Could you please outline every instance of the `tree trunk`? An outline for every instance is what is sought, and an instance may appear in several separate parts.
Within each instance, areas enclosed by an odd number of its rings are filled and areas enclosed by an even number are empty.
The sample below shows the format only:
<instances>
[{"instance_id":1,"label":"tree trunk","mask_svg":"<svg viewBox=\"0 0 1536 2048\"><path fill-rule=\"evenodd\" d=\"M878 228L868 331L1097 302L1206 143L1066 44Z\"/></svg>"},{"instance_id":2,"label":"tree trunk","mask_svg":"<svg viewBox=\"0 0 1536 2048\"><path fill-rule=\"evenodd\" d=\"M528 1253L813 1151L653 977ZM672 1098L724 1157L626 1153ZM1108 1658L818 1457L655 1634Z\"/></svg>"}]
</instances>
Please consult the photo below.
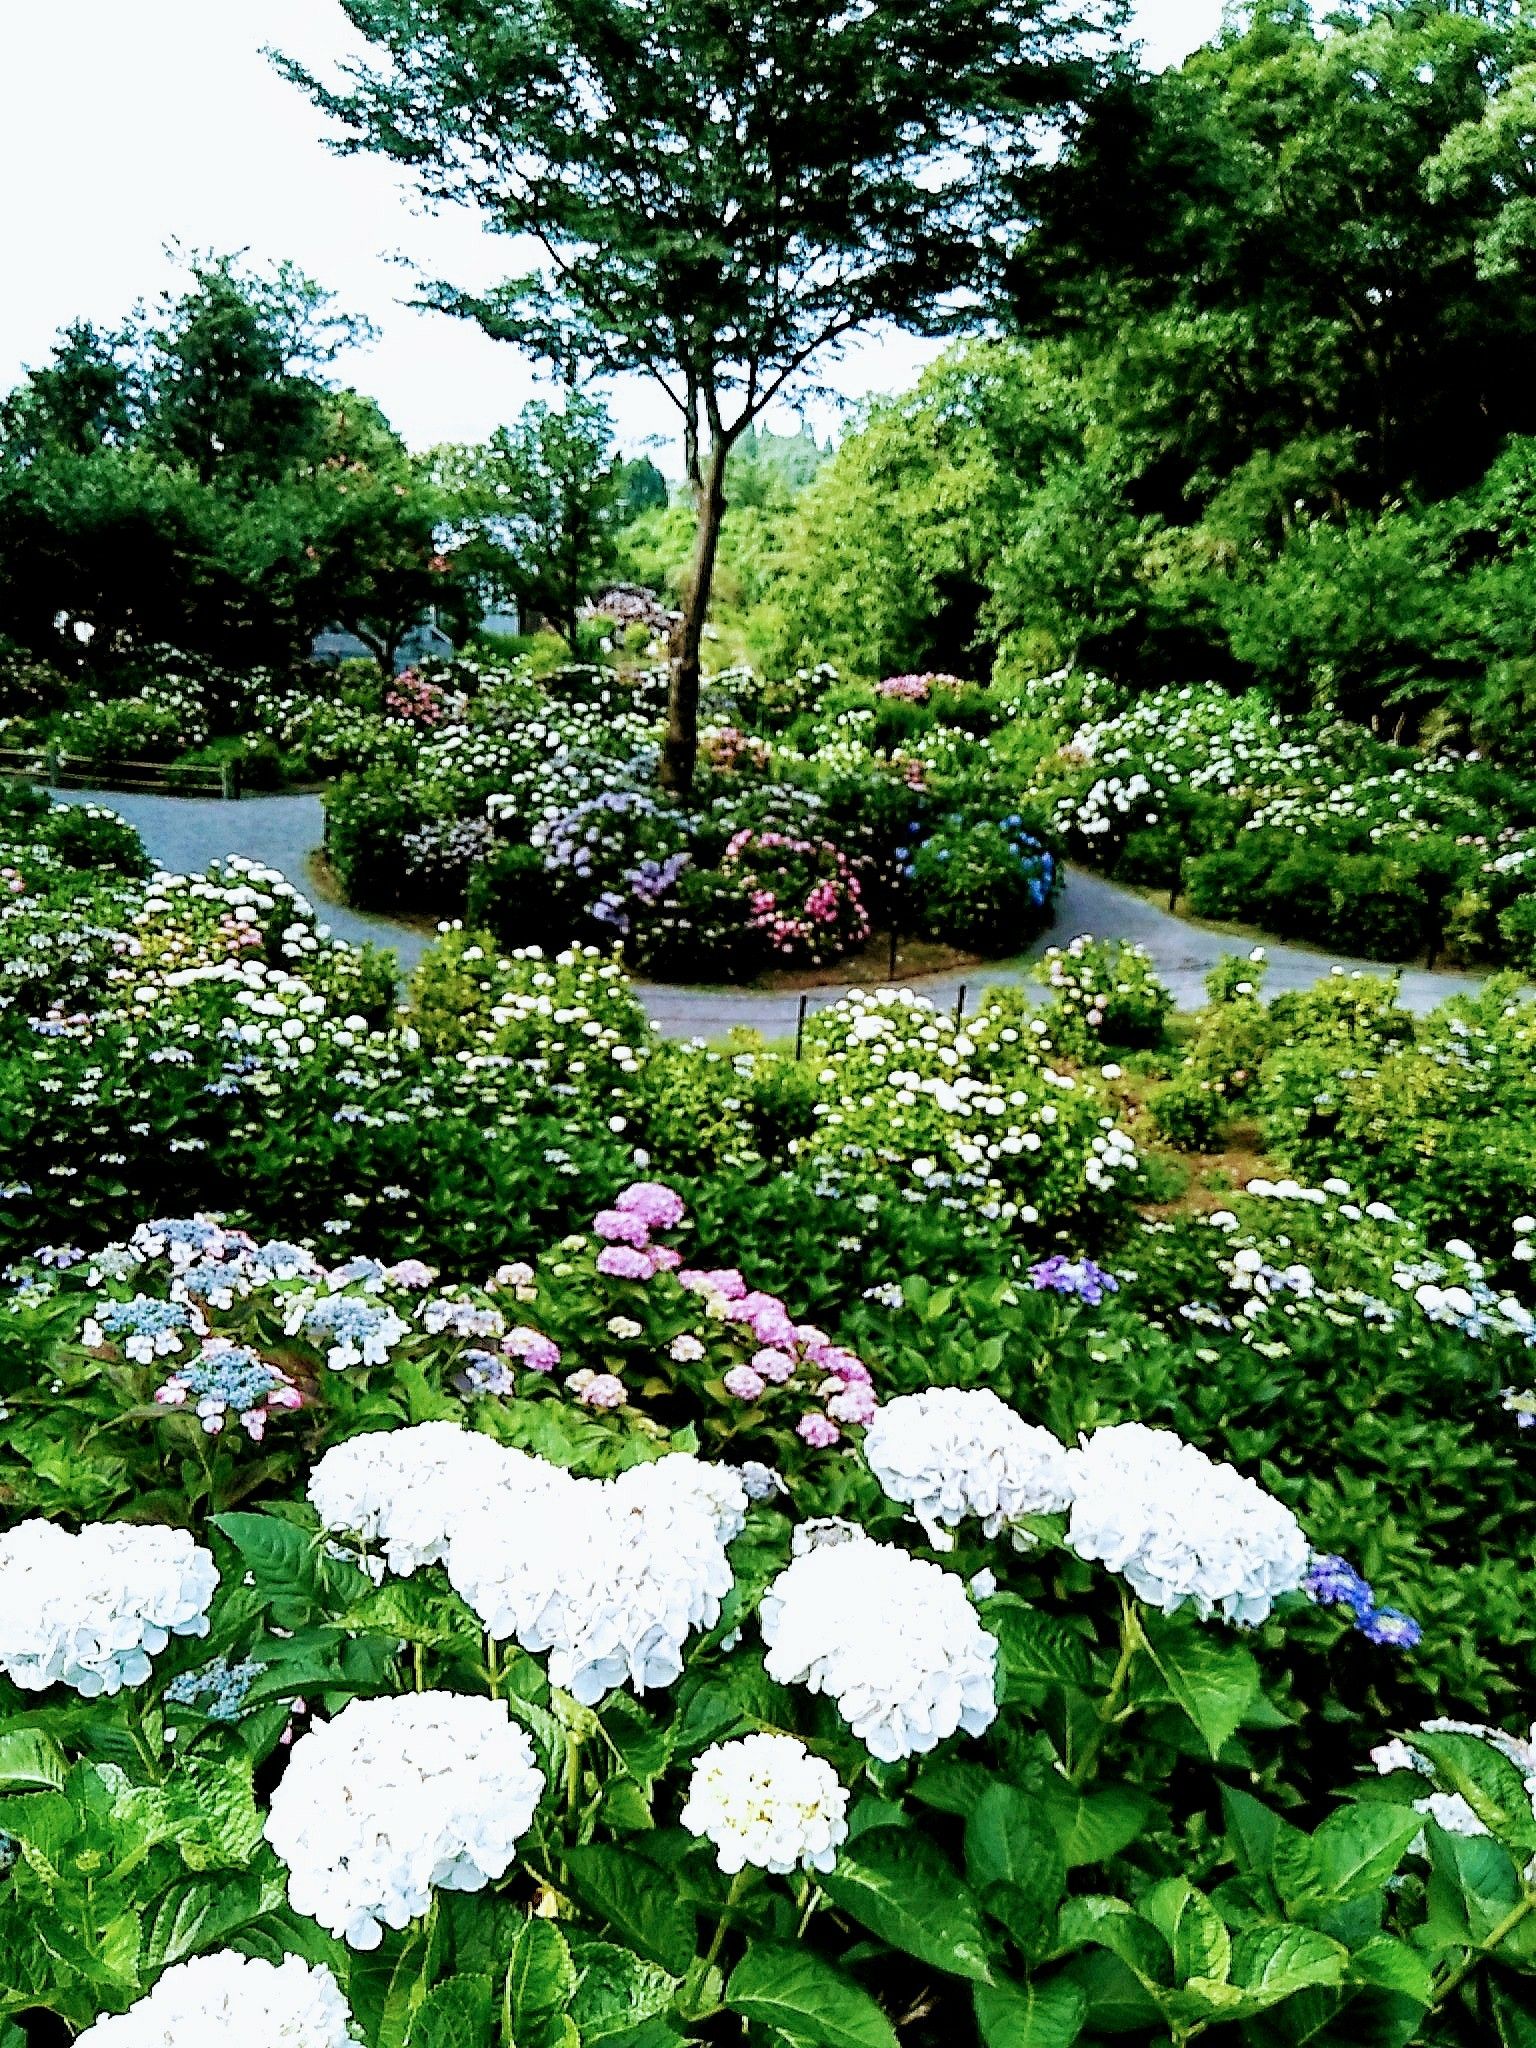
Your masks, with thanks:
<instances>
[{"instance_id":1,"label":"tree trunk","mask_svg":"<svg viewBox=\"0 0 1536 2048\"><path fill-rule=\"evenodd\" d=\"M716 435L701 472L695 545L680 618L671 635L668 716L661 765L661 786L686 800L692 793L697 755L701 641L707 614L725 505L724 478L729 444Z\"/></svg>"}]
</instances>

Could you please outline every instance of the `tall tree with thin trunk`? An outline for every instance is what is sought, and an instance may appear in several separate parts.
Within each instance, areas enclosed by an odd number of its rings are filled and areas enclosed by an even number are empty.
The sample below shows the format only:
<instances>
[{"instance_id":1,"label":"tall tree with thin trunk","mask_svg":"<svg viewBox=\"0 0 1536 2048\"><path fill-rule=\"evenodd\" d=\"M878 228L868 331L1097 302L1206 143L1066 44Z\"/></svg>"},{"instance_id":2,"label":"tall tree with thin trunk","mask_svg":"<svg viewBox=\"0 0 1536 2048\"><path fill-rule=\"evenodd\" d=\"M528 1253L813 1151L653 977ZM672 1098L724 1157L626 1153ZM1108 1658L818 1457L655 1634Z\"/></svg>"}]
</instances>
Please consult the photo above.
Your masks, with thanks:
<instances>
[{"instance_id":1,"label":"tall tree with thin trunk","mask_svg":"<svg viewBox=\"0 0 1536 2048\"><path fill-rule=\"evenodd\" d=\"M975 312L1016 227L1011 196L1046 124L1084 97L1124 0L338 0L369 50L326 81L283 56L275 61L338 124L337 148L378 153L407 168L429 202L471 204L527 253L528 270L490 293L430 282L424 302L472 319L552 365L565 378L638 372L654 378L679 413L698 531L674 640L663 780L686 795L694 778L701 645L725 504L726 461L735 442L790 383L855 330L884 322L938 331Z\"/></svg>"}]
</instances>

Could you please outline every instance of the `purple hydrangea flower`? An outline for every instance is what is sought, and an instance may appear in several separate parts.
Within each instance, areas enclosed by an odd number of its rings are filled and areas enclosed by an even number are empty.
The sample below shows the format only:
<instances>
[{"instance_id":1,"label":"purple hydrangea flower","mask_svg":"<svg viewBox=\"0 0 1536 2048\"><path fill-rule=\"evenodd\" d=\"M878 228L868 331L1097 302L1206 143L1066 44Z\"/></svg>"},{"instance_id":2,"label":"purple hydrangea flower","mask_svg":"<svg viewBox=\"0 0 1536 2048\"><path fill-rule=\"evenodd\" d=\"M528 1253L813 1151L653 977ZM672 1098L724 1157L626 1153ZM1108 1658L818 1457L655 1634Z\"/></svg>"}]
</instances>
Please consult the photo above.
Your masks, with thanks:
<instances>
[{"instance_id":1,"label":"purple hydrangea flower","mask_svg":"<svg viewBox=\"0 0 1536 2048\"><path fill-rule=\"evenodd\" d=\"M1422 1628L1415 1620L1398 1610L1391 1608L1374 1609L1359 1620L1357 1626L1366 1639L1376 1645L1402 1649L1413 1649L1422 1640Z\"/></svg>"},{"instance_id":2,"label":"purple hydrangea flower","mask_svg":"<svg viewBox=\"0 0 1536 2048\"><path fill-rule=\"evenodd\" d=\"M1370 1584L1343 1557L1332 1554L1317 1554L1301 1589L1320 1605L1348 1607L1358 1624L1364 1621L1374 1609L1374 1596Z\"/></svg>"},{"instance_id":3,"label":"purple hydrangea flower","mask_svg":"<svg viewBox=\"0 0 1536 2048\"><path fill-rule=\"evenodd\" d=\"M670 1229L681 1223L686 1215L686 1207L681 1197L673 1190L660 1183L638 1182L623 1190L617 1197L614 1206L618 1211L639 1216L648 1229Z\"/></svg>"},{"instance_id":4,"label":"purple hydrangea flower","mask_svg":"<svg viewBox=\"0 0 1536 2048\"><path fill-rule=\"evenodd\" d=\"M764 1393L767 1383L750 1365L736 1365L724 1375L723 1386L734 1398L744 1401L754 1401Z\"/></svg>"},{"instance_id":5,"label":"purple hydrangea flower","mask_svg":"<svg viewBox=\"0 0 1536 2048\"><path fill-rule=\"evenodd\" d=\"M1079 1298L1089 1306L1098 1306L1108 1293L1118 1292L1119 1282L1113 1275L1088 1258L1077 1262L1069 1261L1063 1254L1054 1254L1030 1269L1030 1278L1037 1291L1051 1291Z\"/></svg>"}]
</instances>

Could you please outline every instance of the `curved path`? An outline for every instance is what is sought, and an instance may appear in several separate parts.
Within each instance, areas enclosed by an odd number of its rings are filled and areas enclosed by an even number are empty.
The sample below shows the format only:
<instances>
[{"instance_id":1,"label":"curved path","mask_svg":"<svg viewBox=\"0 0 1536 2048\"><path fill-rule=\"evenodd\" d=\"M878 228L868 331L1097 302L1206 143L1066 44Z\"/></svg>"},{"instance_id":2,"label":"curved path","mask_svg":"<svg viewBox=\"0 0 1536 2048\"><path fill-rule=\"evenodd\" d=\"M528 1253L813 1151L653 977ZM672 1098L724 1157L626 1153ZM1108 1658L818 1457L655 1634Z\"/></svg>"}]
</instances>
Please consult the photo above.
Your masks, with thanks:
<instances>
[{"instance_id":1,"label":"curved path","mask_svg":"<svg viewBox=\"0 0 1536 2048\"><path fill-rule=\"evenodd\" d=\"M101 791L53 791L63 801L98 803L116 811L139 830L154 861L169 871L196 872L229 853L250 857L279 871L312 898L307 856L322 843L323 807L315 795L288 795L230 801ZM1055 930L1037 941L1027 958L1076 933L1135 941L1145 947L1180 1008L1194 1009L1204 1001L1203 977L1220 959L1250 951L1250 940L1188 923L1128 890L1081 870L1071 870L1061 898ZM722 1037L735 1026L755 1029L774 1039L793 1035L798 1005L796 994L639 984L638 991L656 1027L673 1036ZM417 965L432 935L389 919L324 903L319 912L335 933L353 942L369 941L395 950L405 971ZM1382 965L1274 942L1267 945L1269 993L1307 987L1339 968L1383 973ZM911 985L940 1004L1024 977L1021 960L914 979ZM1476 991L1480 977L1408 967L1401 974L1401 998L1409 1009L1422 1013L1453 994ZM844 992L838 984L810 992L808 1008L822 1008Z\"/></svg>"}]
</instances>

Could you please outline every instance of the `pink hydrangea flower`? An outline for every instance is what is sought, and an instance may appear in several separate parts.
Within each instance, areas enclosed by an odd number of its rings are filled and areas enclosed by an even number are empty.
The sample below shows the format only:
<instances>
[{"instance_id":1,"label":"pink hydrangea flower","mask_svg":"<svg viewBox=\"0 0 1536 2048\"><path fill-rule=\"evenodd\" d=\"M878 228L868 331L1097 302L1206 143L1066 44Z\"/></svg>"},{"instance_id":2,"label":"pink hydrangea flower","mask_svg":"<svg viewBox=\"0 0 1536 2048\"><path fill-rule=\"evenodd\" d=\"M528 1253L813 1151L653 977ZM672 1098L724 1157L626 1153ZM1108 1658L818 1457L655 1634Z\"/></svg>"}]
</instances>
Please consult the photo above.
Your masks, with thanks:
<instances>
[{"instance_id":1,"label":"pink hydrangea flower","mask_svg":"<svg viewBox=\"0 0 1536 2048\"><path fill-rule=\"evenodd\" d=\"M594 1233L606 1241L624 1243L636 1248L645 1248L649 1240L649 1228L643 1217L638 1214L614 1209L606 1209L598 1213L593 1222Z\"/></svg>"},{"instance_id":2,"label":"pink hydrangea flower","mask_svg":"<svg viewBox=\"0 0 1536 2048\"><path fill-rule=\"evenodd\" d=\"M784 1384L792 1377L795 1367L793 1358L785 1350L774 1347L764 1347L755 1352L751 1361L752 1368L765 1380L773 1384Z\"/></svg>"},{"instance_id":3,"label":"pink hydrangea flower","mask_svg":"<svg viewBox=\"0 0 1536 2048\"><path fill-rule=\"evenodd\" d=\"M649 1229L667 1229L675 1227L685 1219L686 1209L681 1197L673 1190L660 1183L638 1182L623 1190L616 1199L615 1209L639 1216Z\"/></svg>"},{"instance_id":4,"label":"pink hydrangea flower","mask_svg":"<svg viewBox=\"0 0 1536 2048\"><path fill-rule=\"evenodd\" d=\"M827 1401L827 1414L838 1422L866 1427L874 1418L878 1405L872 1386L853 1383L841 1386Z\"/></svg>"},{"instance_id":5,"label":"pink hydrangea flower","mask_svg":"<svg viewBox=\"0 0 1536 2048\"><path fill-rule=\"evenodd\" d=\"M610 1410L622 1406L626 1399L626 1390L622 1381L617 1376L609 1374L594 1374L587 1379L585 1384L578 1390L578 1399L587 1406L603 1410Z\"/></svg>"},{"instance_id":6,"label":"pink hydrangea flower","mask_svg":"<svg viewBox=\"0 0 1536 2048\"><path fill-rule=\"evenodd\" d=\"M645 1253L627 1245L610 1245L597 1255L596 1270L604 1276L630 1280L647 1280L653 1276L651 1262Z\"/></svg>"},{"instance_id":7,"label":"pink hydrangea flower","mask_svg":"<svg viewBox=\"0 0 1536 2048\"><path fill-rule=\"evenodd\" d=\"M840 1441L841 1433L836 1423L820 1412L807 1412L796 1426L796 1434L813 1448L827 1448Z\"/></svg>"},{"instance_id":8,"label":"pink hydrangea flower","mask_svg":"<svg viewBox=\"0 0 1536 2048\"><path fill-rule=\"evenodd\" d=\"M407 1259L395 1264L388 1269L385 1277L393 1284L401 1287L420 1290L429 1287L435 1278L434 1270L419 1260Z\"/></svg>"},{"instance_id":9,"label":"pink hydrangea flower","mask_svg":"<svg viewBox=\"0 0 1536 2048\"><path fill-rule=\"evenodd\" d=\"M751 1401L761 1397L768 1382L750 1366L745 1364L735 1366L725 1374L723 1382L726 1391L739 1400Z\"/></svg>"},{"instance_id":10,"label":"pink hydrangea flower","mask_svg":"<svg viewBox=\"0 0 1536 2048\"><path fill-rule=\"evenodd\" d=\"M558 1346L545 1335L527 1326L517 1326L507 1333L502 1342L502 1349L523 1363L527 1368L542 1373L553 1371L561 1362L561 1353Z\"/></svg>"},{"instance_id":11,"label":"pink hydrangea flower","mask_svg":"<svg viewBox=\"0 0 1536 2048\"><path fill-rule=\"evenodd\" d=\"M741 1300L747 1293L746 1283L737 1269L686 1269L678 1273L679 1284L689 1291L703 1295L716 1295L728 1301Z\"/></svg>"},{"instance_id":12,"label":"pink hydrangea flower","mask_svg":"<svg viewBox=\"0 0 1536 2048\"><path fill-rule=\"evenodd\" d=\"M652 1272L673 1271L681 1266L681 1255L675 1249L664 1246L649 1246L646 1254L650 1261Z\"/></svg>"}]
</instances>

